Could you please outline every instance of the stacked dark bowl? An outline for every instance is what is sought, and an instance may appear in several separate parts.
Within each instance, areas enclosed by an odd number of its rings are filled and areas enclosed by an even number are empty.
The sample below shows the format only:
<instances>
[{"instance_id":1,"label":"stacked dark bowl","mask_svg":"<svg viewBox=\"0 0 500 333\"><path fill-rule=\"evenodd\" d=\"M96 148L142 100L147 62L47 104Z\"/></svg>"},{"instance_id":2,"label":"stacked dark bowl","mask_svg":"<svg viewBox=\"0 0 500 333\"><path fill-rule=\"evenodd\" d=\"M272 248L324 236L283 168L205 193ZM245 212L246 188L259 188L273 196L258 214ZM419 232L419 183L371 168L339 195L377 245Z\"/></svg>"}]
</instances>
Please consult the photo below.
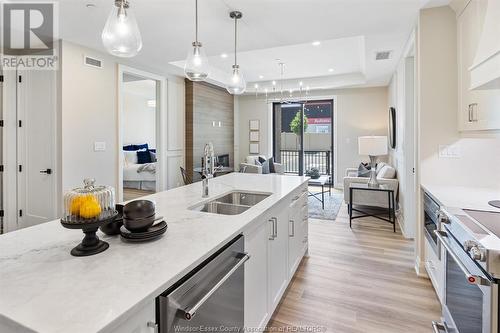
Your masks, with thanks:
<instances>
[{"instance_id":1,"label":"stacked dark bowl","mask_svg":"<svg viewBox=\"0 0 500 333\"><path fill-rule=\"evenodd\" d=\"M147 200L135 200L125 205L123 211L123 223L126 229L132 232L143 232L148 230L148 228L152 226L156 218L155 209L155 203L151 201Z\"/></svg>"},{"instance_id":2,"label":"stacked dark bowl","mask_svg":"<svg viewBox=\"0 0 500 333\"><path fill-rule=\"evenodd\" d=\"M162 221L154 225L153 225L155 221L161 220L161 217L157 217L155 211L155 203L148 200L137 200L127 203L123 208L123 225L120 229L120 233L123 239L130 241L143 241L155 239L165 233L167 226L166 222Z\"/></svg>"}]
</instances>

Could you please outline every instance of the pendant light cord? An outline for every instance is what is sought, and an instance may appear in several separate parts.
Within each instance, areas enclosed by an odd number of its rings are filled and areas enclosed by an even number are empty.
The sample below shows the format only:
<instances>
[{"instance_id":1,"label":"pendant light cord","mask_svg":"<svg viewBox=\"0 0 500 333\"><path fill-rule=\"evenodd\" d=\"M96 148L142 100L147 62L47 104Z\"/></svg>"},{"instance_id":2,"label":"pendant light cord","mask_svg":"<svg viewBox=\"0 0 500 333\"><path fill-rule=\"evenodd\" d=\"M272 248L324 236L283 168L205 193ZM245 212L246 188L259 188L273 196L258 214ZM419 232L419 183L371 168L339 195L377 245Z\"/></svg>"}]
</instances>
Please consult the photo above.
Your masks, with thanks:
<instances>
[{"instance_id":1,"label":"pendant light cord","mask_svg":"<svg viewBox=\"0 0 500 333\"><path fill-rule=\"evenodd\" d=\"M198 43L198 0L195 0L195 42Z\"/></svg>"},{"instance_id":2,"label":"pendant light cord","mask_svg":"<svg viewBox=\"0 0 500 333\"><path fill-rule=\"evenodd\" d=\"M235 19L235 26L234 43L235 47L234 48L235 51L234 62L235 67L237 64L237 20L238 20L236 16Z\"/></svg>"}]
</instances>

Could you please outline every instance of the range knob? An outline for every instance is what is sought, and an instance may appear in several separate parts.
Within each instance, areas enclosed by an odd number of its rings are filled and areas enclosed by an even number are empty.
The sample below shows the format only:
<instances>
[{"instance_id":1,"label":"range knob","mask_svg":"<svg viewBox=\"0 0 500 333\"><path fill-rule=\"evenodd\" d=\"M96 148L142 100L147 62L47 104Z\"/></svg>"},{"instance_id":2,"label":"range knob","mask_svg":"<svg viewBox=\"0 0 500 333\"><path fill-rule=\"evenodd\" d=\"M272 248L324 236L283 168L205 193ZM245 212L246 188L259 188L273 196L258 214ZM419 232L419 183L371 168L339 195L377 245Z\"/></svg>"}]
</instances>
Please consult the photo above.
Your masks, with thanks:
<instances>
[{"instance_id":1,"label":"range knob","mask_svg":"<svg viewBox=\"0 0 500 333\"><path fill-rule=\"evenodd\" d=\"M477 246L474 246L469 252L471 256L474 260L477 260L482 262L486 261L486 255L485 251Z\"/></svg>"},{"instance_id":2,"label":"range knob","mask_svg":"<svg viewBox=\"0 0 500 333\"><path fill-rule=\"evenodd\" d=\"M466 240L463 245L464 250L467 252L471 251L471 249L478 246L477 242L476 242L472 240Z\"/></svg>"},{"instance_id":3,"label":"range knob","mask_svg":"<svg viewBox=\"0 0 500 333\"><path fill-rule=\"evenodd\" d=\"M449 224L450 222L447 216L444 212L440 211L438 214L438 219L440 223L445 224Z\"/></svg>"}]
</instances>

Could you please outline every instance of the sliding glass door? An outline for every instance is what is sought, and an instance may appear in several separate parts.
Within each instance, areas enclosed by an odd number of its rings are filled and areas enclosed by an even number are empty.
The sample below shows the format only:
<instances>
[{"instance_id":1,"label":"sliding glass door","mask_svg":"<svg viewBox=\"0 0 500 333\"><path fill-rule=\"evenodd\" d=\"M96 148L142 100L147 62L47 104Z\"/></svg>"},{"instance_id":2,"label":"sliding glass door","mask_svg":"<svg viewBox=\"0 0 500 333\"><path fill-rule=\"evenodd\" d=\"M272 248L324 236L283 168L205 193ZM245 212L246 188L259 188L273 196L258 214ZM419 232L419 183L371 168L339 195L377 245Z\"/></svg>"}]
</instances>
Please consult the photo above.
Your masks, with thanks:
<instances>
[{"instance_id":1,"label":"sliding glass door","mask_svg":"<svg viewBox=\"0 0 500 333\"><path fill-rule=\"evenodd\" d=\"M312 169L318 169L320 174L331 177L333 174L333 114L333 100L323 100L319 101L311 101L296 103L275 103L273 106L273 151L275 160L284 165L285 173L303 175L308 171Z\"/></svg>"}]
</instances>

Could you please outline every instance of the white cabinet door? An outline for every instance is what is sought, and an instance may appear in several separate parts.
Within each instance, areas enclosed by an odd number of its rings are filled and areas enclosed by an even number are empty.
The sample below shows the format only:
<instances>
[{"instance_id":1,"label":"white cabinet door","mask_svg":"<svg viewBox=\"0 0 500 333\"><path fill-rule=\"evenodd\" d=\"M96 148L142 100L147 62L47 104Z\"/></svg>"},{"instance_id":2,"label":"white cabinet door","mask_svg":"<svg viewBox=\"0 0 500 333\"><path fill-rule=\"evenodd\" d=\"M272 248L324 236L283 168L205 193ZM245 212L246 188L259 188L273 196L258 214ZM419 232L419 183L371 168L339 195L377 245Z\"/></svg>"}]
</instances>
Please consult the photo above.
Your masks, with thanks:
<instances>
[{"instance_id":1,"label":"white cabinet door","mask_svg":"<svg viewBox=\"0 0 500 333\"><path fill-rule=\"evenodd\" d=\"M469 69L473 64L482 30L487 1L483 0L471 0L457 21L458 53L458 65L459 99L458 126L460 131L489 130L500 129L500 113L497 111L500 106L500 90L486 90L470 91L471 78Z\"/></svg>"},{"instance_id":2,"label":"white cabinet door","mask_svg":"<svg viewBox=\"0 0 500 333\"><path fill-rule=\"evenodd\" d=\"M156 333L157 331L155 318L156 314L155 309L155 301L152 301L147 304L135 312L129 315L126 321L121 324L112 331L115 333Z\"/></svg>"},{"instance_id":3,"label":"white cabinet door","mask_svg":"<svg viewBox=\"0 0 500 333\"><path fill-rule=\"evenodd\" d=\"M245 315L244 317L245 327L254 328L262 328L266 325L266 321L269 315L268 306L268 244L270 235L269 222L267 220L256 229L245 234L245 251L250 255L250 259L245 265Z\"/></svg>"},{"instance_id":4,"label":"white cabinet door","mask_svg":"<svg viewBox=\"0 0 500 333\"><path fill-rule=\"evenodd\" d=\"M289 267L289 277L292 278L304 254L306 246L307 224L307 193L305 193L292 203L289 208L289 242L288 247L289 261L288 259Z\"/></svg>"},{"instance_id":5,"label":"white cabinet door","mask_svg":"<svg viewBox=\"0 0 500 333\"><path fill-rule=\"evenodd\" d=\"M443 303L444 291L444 262L440 260L434 251L430 244L428 239L425 237L425 249L424 247L425 255L425 267L433 286L438 297L441 303Z\"/></svg>"},{"instance_id":6,"label":"white cabinet door","mask_svg":"<svg viewBox=\"0 0 500 333\"><path fill-rule=\"evenodd\" d=\"M271 225L274 225L274 236L268 241L269 257L269 278L270 308L271 312L276 308L286 288L288 280L288 240L289 222L287 209L289 205L289 202L285 202L276 207L271 218Z\"/></svg>"}]
</instances>

